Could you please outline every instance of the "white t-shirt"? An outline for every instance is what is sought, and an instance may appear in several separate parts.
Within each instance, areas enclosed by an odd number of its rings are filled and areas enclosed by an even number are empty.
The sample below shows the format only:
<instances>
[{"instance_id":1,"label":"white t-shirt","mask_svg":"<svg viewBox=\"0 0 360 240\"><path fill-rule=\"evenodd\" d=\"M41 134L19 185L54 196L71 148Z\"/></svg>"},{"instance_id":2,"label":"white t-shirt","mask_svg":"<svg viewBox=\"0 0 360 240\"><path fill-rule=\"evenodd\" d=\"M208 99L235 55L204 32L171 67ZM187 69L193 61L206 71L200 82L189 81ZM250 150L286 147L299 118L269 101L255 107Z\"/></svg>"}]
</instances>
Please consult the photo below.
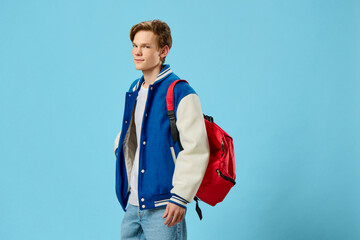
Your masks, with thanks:
<instances>
[{"instance_id":1,"label":"white t-shirt","mask_svg":"<svg viewBox=\"0 0 360 240\"><path fill-rule=\"evenodd\" d=\"M148 94L148 88L141 86L140 90L138 94L137 99L135 110L135 123L136 129L137 145L137 149L136 149L134 161L130 179L130 188L129 203L136 206L139 206L138 195L138 184L139 162L139 152L141 132L143 117L147 98Z\"/></svg>"}]
</instances>

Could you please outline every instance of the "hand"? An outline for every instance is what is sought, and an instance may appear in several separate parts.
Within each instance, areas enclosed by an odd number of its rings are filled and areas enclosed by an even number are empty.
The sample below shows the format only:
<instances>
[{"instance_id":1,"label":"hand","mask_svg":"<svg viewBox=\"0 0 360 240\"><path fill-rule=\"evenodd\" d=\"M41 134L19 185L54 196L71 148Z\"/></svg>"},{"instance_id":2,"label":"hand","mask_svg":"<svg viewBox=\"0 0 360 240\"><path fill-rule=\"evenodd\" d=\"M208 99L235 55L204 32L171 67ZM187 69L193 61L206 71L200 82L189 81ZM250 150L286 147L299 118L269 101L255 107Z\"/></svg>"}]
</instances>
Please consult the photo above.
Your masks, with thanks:
<instances>
[{"instance_id":1,"label":"hand","mask_svg":"<svg viewBox=\"0 0 360 240\"><path fill-rule=\"evenodd\" d=\"M165 225L168 225L168 227L174 226L175 225L183 220L185 215L186 209L175 204L169 202L167 205L163 218L166 218Z\"/></svg>"}]
</instances>

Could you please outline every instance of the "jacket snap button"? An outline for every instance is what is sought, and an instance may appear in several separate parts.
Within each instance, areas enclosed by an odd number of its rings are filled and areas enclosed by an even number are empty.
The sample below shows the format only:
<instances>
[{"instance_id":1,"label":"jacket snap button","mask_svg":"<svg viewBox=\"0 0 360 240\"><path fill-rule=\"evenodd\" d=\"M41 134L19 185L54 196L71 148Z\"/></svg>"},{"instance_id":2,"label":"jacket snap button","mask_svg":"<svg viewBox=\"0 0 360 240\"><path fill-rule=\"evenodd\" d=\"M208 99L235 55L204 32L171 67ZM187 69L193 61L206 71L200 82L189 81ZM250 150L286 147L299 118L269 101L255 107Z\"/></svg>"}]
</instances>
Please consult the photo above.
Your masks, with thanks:
<instances>
[{"instance_id":1,"label":"jacket snap button","mask_svg":"<svg viewBox=\"0 0 360 240\"><path fill-rule=\"evenodd\" d=\"M153 87L151 87L150 90L153 90Z\"/></svg>"},{"instance_id":2,"label":"jacket snap button","mask_svg":"<svg viewBox=\"0 0 360 240\"><path fill-rule=\"evenodd\" d=\"M131 97L131 94L127 95L130 97Z\"/></svg>"},{"instance_id":3,"label":"jacket snap button","mask_svg":"<svg viewBox=\"0 0 360 240\"><path fill-rule=\"evenodd\" d=\"M146 117L149 115L146 113L145 116Z\"/></svg>"},{"instance_id":4,"label":"jacket snap button","mask_svg":"<svg viewBox=\"0 0 360 240\"><path fill-rule=\"evenodd\" d=\"M145 208L145 205L142 205L142 208Z\"/></svg>"},{"instance_id":5,"label":"jacket snap button","mask_svg":"<svg viewBox=\"0 0 360 240\"><path fill-rule=\"evenodd\" d=\"M144 202L146 200L143 198L141 198L141 201Z\"/></svg>"},{"instance_id":6,"label":"jacket snap button","mask_svg":"<svg viewBox=\"0 0 360 240\"><path fill-rule=\"evenodd\" d=\"M146 145L146 141L143 141L143 145Z\"/></svg>"},{"instance_id":7,"label":"jacket snap button","mask_svg":"<svg viewBox=\"0 0 360 240\"><path fill-rule=\"evenodd\" d=\"M125 124L127 124L127 121L125 121Z\"/></svg>"},{"instance_id":8,"label":"jacket snap button","mask_svg":"<svg viewBox=\"0 0 360 240\"><path fill-rule=\"evenodd\" d=\"M145 170L143 169L142 168L141 173L145 173Z\"/></svg>"}]
</instances>

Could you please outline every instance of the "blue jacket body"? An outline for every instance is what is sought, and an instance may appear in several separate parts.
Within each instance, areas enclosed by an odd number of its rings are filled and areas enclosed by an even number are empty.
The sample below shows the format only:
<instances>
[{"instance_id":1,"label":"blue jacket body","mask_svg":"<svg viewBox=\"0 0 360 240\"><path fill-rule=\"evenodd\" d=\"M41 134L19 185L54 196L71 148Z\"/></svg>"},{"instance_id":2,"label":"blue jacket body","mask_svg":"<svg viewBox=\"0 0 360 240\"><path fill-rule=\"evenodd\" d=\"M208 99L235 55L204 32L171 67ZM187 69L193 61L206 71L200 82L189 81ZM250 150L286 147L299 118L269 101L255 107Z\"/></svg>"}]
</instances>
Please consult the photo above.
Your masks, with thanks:
<instances>
[{"instance_id":1,"label":"blue jacket body","mask_svg":"<svg viewBox=\"0 0 360 240\"><path fill-rule=\"evenodd\" d=\"M170 126L166 106L166 95L169 84L180 78L172 72L169 65L163 65L162 69L154 83L148 87L148 95L143 118L141 133L141 141L137 144L134 120L134 111L136 104L136 100L140 87L144 80L143 76L133 82L125 96L125 105L121 133L118 138L117 147L115 151L116 159L116 193L121 206L125 211L128 200L130 189L129 180L136 148L139 147L138 192L140 209L149 209L164 206L169 202L185 207L187 203L191 201L195 194L203 176L206 168L209 151L207 142L205 126L203 122L201 108L197 107L198 96L195 92L187 83L181 82L176 85L173 99L174 109L180 134L184 139L182 143L184 150L180 153L178 145L173 142L170 130ZM195 133L195 141L201 141L199 143L186 139ZM200 126L200 131L190 128L194 124ZM198 167L198 171L193 170Z\"/></svg>"}]
</instances>

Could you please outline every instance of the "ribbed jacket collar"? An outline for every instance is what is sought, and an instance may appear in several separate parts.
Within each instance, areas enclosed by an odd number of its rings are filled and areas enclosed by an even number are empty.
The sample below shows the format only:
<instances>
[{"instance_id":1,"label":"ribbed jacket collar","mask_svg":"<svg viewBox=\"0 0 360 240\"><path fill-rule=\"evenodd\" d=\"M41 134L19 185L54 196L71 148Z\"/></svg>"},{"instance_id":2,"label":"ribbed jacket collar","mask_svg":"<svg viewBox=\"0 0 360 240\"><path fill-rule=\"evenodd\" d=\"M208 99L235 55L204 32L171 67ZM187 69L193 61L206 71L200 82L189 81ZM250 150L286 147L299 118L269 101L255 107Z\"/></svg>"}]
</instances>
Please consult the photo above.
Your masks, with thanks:
<instances>
[{"instance_id":1,"label":"ribbed jacket collar","mask_svg":"<svg viewBox=\"0 0 360 240\"><path fill-rule=\"evenodd\" d=\"M163 64L163 66L160 72L154 82L153 85L158 83L162 81L164 79L170 74L172 73L172 71L169 64ZM136 85L134 86L133 91L133 92L137 91L143 82L144 80L144 76L142 76L138 81Z\"/></svg>"}]
</instances>

